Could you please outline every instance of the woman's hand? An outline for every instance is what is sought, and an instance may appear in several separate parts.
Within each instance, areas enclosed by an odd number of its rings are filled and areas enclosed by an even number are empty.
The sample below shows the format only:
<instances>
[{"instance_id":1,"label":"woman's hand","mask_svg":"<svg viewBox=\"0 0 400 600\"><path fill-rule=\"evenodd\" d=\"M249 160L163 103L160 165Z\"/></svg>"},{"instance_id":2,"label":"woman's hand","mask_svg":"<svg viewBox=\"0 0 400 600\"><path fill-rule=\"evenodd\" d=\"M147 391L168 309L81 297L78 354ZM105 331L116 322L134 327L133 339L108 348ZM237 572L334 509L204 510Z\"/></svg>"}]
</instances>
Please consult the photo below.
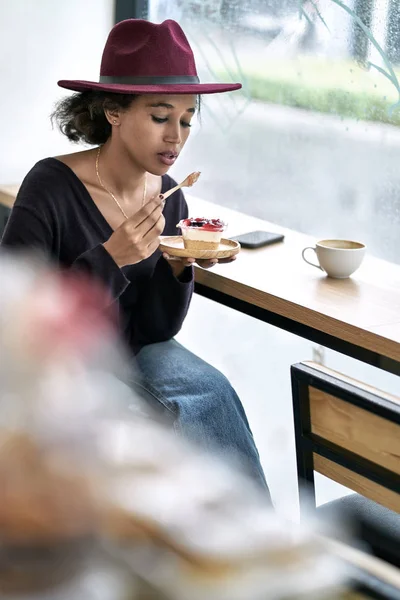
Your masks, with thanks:
<instances>
[{"instance_id":1,"label":"woman's hand","mask_svg":"<svg viewBox=\"0 0 400 600\"><path fill-rule=\"evenodd\" d=\"M219 263L228 263L232 262L236 259L236 255L230 258L222 259L202 259L187 258L175 257L168 254L164 252L163 256L169 263L176 277L179 277L183 271L185 267L192 266L195 262L204 269L208 269L214 266Z\"/></svg>"},{"instance_id":2,"label":"woman's hand","mask_svg":"<svg viewBox=\"0 0 400 600\"><path fill-rule=\"evenodd\" d=\"M159 235L161 235L165 226L165 220L162 212L165 204L162 195L154 197L147 203L136 213L124 221L113 233L107 241L103 245L119 267L135 264L144 260L153 254L157 249L159 245Z\"/></svg>"}]
</instances>

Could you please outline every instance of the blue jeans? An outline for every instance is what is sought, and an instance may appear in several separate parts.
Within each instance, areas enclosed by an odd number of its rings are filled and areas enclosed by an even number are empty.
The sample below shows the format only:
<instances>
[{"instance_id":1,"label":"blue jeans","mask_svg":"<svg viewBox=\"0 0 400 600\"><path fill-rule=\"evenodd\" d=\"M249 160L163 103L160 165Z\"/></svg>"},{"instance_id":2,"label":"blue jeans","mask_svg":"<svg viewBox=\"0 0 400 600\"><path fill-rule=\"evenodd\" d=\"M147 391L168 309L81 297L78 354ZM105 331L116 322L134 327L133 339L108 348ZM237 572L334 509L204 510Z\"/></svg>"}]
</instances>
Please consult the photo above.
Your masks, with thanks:
<instances>
[{"instance_id":1,"label":"blue jeans","mask_svg":"<svg viewBox=\"0 0 400 600\"><path fill-rule=\"evenodd\" d=\"M185 348L175 340L144 346L136 357L141 379L138 390L143 398L170 420L175 430L207 451L215 451L238 459L244 468L270 496L260 462L259 455L241 401L225 376L216 369Z\"/></svg>"}]
</instances>

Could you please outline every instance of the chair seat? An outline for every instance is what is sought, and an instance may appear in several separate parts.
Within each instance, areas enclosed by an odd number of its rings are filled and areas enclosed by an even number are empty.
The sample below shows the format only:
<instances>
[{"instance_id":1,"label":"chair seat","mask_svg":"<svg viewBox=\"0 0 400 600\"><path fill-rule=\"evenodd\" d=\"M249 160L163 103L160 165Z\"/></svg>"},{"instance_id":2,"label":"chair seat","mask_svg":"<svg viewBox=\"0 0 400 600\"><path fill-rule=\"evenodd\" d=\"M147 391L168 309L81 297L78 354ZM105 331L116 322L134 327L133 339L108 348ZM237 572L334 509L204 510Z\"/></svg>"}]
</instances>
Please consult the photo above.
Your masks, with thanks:
<instances>
[{"instance_id":1,"label":"chair seat","mask_svg":"<svg viewBox=\"0 0 400 600\"><path fill-rule=\"evenodd\" d=\"M360 542L367 544L374 555L400 568L400 514L390 510L358 494L353 494L317 507L318 514L328 521L342 519L345 527L347 523L355 537L353 541L355 545ZM336 537L341 538L339 527L336 531ZM330 532L330 535L335 535L335 532Z\"/></svg>"}]
</instances>

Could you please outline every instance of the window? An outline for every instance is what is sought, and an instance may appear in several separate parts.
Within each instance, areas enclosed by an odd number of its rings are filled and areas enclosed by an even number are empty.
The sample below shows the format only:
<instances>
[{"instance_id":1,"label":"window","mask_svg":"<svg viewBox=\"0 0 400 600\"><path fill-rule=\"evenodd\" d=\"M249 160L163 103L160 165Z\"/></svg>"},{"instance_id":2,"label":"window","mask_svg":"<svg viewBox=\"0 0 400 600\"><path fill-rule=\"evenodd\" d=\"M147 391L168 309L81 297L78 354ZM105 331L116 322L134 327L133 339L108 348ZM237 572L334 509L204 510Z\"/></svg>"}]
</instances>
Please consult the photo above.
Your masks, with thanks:
<instances>
[{"instance_id":1,"label":"window","mask_svg":"<svg viewBox=\"0 0 400 600\"><path fill-rule=\"evenodd\" d=\"M195 190L210 200L318 237L347 237L364 241L373 255L395 262L400 262L398 239L400 220L400 108L393 108L400 98L400 67L400 35L398 3L379 0L149 0L149 19L155 21L173 18L180 22L189 38L195 53L201 80L234 80L243 82L243 92L204 98L201 128L193 132L188 149L182 156L173 174L180 180L196 168L204 173Z\"/></svg>"}]
</instances>

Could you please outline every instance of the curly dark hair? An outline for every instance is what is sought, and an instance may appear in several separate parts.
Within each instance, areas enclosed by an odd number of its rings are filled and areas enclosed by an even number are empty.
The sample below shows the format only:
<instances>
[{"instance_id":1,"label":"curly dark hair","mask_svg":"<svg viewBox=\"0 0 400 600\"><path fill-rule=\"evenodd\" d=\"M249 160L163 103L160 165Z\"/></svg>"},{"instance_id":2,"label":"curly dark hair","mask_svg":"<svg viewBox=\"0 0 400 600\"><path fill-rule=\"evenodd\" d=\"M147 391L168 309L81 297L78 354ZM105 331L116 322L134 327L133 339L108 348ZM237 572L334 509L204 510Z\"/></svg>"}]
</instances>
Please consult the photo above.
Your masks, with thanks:
<instances>
[{"instance_id":1,"label":"curly dark hair","mask_svg":"<svg viewBox=\"0 0 400 600\"><path fill-rule=\"evenodd\" d=\"M84 92L74 94L59 101L56 105L51 117L51 122L56 122L61 132L68 137L69 141L78 142L82 141L88 144L95 145L104 144L111 135L111 127L105 115L104 110L128 109L137 96L132 94L120 94L89 90Z\"/></svg>"}]
</instances>

